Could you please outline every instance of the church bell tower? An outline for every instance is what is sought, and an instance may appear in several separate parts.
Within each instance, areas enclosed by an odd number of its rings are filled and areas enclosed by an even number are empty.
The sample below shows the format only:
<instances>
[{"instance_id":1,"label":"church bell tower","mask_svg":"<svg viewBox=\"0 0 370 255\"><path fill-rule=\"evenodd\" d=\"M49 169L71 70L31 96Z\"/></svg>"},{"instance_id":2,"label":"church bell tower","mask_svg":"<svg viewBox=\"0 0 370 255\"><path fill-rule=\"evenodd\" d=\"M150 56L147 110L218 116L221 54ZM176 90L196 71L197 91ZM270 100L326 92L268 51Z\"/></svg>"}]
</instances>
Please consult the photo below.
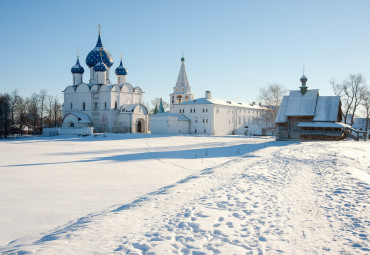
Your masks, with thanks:
<instances>
[{"instance_id":1,"label":"church bell tower","mask_svg":"<svg viewBox=\"0 0 370 255\"><path fill-rule=\"evenodd\" d=\"M177 81L172 94L170 94L170 110L174 104L177 104L191 100L193 100L194 95L191 93L191 89L189 85L185 68L184 61L185 61L184 56L182 56L181 61L181 65Z\"/></svg>"}]
</instances>

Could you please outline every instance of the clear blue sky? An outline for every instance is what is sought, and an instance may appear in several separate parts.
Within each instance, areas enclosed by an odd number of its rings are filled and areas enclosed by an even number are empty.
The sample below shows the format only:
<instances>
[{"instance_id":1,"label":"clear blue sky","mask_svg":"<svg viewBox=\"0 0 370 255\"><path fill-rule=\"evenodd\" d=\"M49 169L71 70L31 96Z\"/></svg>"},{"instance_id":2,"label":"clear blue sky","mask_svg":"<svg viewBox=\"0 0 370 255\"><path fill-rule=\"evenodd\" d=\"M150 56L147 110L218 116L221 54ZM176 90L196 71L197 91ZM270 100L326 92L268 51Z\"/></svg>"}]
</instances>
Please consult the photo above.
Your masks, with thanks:
<instances>
[{"instance_id":1,"label":"clear blue sky","mask_svg":"<svg viewBox=\"0 0 370 255\"><path fill-rule=\"evenodd\" d=\"M361 73L370 81L370 1L256 1L238 0L154 1L31 1L2 1L0 11L1 31L0 92L9 92L16 89L25 97L44 89L62 99L62 90L72 83L71 67L75 64L78 49L85 70L84 81L89 81L89 72L85 62L86 55L94 48L98 36L97 25L101 23L103 44L115 60L113 71L118 66L121 51L124 57L124 64L128 71L127 79L132 85L141 87L145 92L143 100L149 102L153 98L162 96L167 102L176 80L180 66L181 51L185 52L185 62L189 81L196 98L203 97L205 90L212 90L212 97L241 102L251 102L256 100L260 89L270 83L279 83L288 89L297 89L300 85L299 79L302 74L302 66L305 65L309 88L319 88L321 95L332 95L328 81L333 78L343 80L350 73ZM111 75L111 81L116 82L115 75Z\"/></svg>"}]
</instances>

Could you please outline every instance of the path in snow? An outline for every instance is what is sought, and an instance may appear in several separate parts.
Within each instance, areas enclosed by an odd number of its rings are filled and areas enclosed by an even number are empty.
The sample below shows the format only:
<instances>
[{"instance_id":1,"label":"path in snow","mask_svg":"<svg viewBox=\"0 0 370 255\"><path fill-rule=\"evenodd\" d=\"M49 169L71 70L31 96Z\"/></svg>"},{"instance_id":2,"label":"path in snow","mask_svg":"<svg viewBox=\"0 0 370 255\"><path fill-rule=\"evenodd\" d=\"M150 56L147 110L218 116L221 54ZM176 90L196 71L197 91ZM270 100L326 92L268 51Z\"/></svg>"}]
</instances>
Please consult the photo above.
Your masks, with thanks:
<instances>
[{"instance_id":1,"label":"path in snow","mask_svg":"<svg viewBox=\"0 0 370 255\"><path fill-rule=\"evenodd\" d=\"M287 146L265 148L204 170L199 174L192 175L174 184L141 197L131 203L123 205L117 208L85 217L43 236L36 236L12 243L0 251L7 252L33 252L37 254L108 254L112 253L145 254L274 254L282 253L295 254L365 254L369 252L370 222L370 184L368 180L370 172L369 157L370 150L366 144L346 142L334 143L319 142L298 144L276 143Z\"/></svg>"}]
</instances>

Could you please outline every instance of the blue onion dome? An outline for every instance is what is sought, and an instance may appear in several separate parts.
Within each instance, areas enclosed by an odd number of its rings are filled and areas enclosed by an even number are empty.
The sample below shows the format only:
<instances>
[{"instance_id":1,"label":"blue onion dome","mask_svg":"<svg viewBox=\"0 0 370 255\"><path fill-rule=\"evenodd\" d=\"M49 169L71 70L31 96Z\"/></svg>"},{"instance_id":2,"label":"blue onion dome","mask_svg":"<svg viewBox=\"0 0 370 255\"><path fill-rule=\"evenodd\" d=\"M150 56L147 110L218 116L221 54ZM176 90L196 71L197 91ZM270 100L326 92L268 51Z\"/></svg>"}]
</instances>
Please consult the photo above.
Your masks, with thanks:
<instances>
[{"instance_id":1,"label":"blue onion dome","mask_svg":"<svg viewBox=\"0 0 370 255\"><path fill-rule=\"evenodd\" d=\"M93 68L95 72L102 71L100 72L104 72L108 70L107 66L106 65L103 61L99 61L94 67L95 68Z\"/></svg>"},{"instance_id":2,"label":"blue onion dome","mask_svg":"<svg viewBox=\"0 0 370 255\"><path fill-rule=\"evenodd\" d=\"M125 67L123 67L122 61L121 59L120 64L116 69L115 71L116 75L127 75L127 71Z\"/></svg>"},{"instance_id":3,"label":"blue onion dome","mask_svg":"<svg viewBox=\"0 0 370 255\"><path fill-rule=\"evenodd\" d=\"M77 57L77 61L76 63L71 69L72 74L83 74L84 72L84 68L80 65L79 58L80 57Z\"/></svg>"},{"instance_id":4,"label":"blue onion dome","mask_svg":"<svg viewBox=\"0 0 370 255\"><path fill-rule=\"evenodd\" d=\"M86 60L86 64L90 67L92 67L96 65L100 60L100 49L102 49L102 59L105 65L109 68L113 65L114 61L112 57L108 51L103 47L100 35L100 33L99 32L98 40L95 48L87 55Z\"/></svg>"},{"instance_id":5,"label":"blue onion dome","mask_svg":"<svg viewBox=\"0 0 370 255\"><path fill-rule=\"evenodd\" d=\"M304 74L300 79L300 81L306 83L308 79L307 78Z\"/></svg>"}]
</instances>

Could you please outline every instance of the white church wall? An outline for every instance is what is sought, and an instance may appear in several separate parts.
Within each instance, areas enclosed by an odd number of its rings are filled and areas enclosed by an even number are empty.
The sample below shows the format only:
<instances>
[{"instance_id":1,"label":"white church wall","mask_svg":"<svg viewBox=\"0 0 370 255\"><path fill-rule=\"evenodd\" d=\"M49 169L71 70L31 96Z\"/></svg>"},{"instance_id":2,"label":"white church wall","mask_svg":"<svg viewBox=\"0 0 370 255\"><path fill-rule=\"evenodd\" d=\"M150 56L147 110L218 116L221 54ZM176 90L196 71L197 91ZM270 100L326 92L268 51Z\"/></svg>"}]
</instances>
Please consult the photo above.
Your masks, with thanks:
<instances>
[{"instance_id":1,"label":"white church wall","mask_svg":"<svg viewBox=\"0 0 370 255\"><path fill-rule=\"evenodd\" d=\"M132 132L132 128L133 124L132 123L133 121L130 113L119 113L118 118L119 123L118 132L121 133L125 133Z\"/></svg>"}]
</instances>

